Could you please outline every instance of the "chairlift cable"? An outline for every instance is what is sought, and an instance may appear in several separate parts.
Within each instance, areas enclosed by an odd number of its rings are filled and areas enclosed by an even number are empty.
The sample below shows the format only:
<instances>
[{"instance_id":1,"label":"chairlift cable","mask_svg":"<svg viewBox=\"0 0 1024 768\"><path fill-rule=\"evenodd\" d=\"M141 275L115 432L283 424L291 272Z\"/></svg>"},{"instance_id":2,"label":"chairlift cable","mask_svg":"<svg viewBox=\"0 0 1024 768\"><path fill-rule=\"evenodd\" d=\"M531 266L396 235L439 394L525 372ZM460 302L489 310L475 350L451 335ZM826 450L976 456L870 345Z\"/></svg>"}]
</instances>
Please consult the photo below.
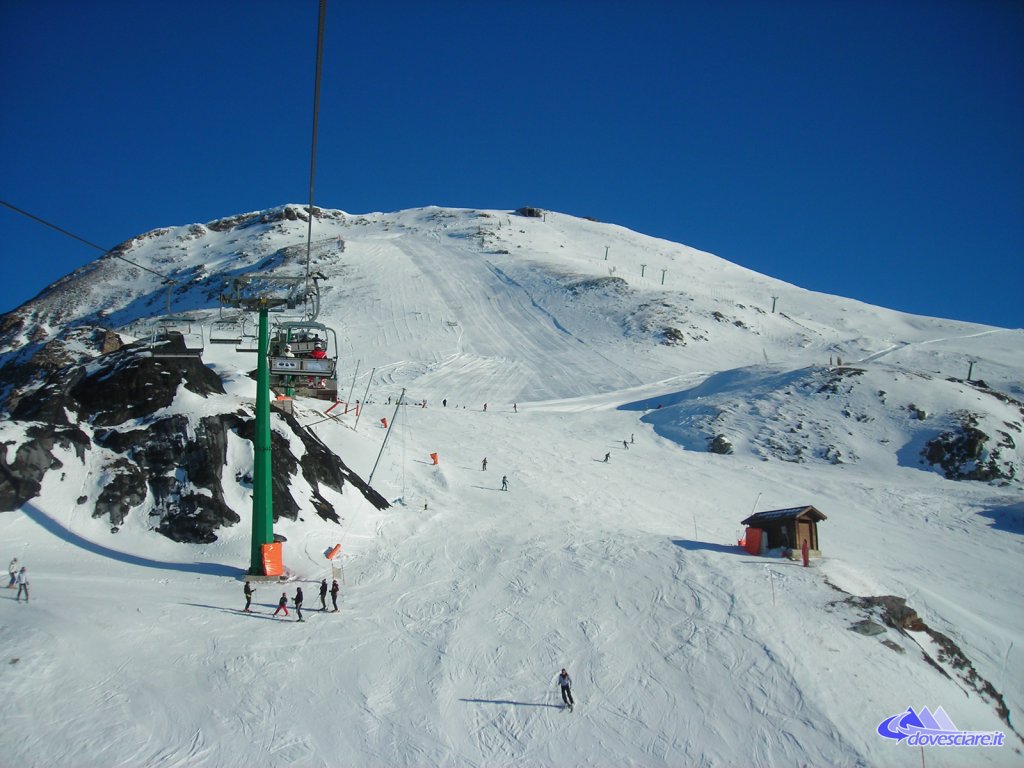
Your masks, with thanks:
<instances>
[{"instance_id":1,"label":"chairlift cable","mask_svg":"<svg viewBox=\"0 0 1024 768\"><path fill-rule=\"evenodd\" d=\"M101 252L105 255L109 255L126 262L138 268L162 278L166 283L177 284L175 280L155 270L133 261L113 252L113 249L106 249L52 223L19 208L1 199L0 204L17 213L51 228L64 235L87 245Z\"/></svg>"},{"instance_id":2,"label":"chairlift cable","mask_svg":"<svg viewBox=\"0 0 1024 768\"><path fill-rule=\"evenodd\" d=\"M310 171L309 196L306 267L306 275L307 291L310 277L310 265L312 234L312 224L314 212L314 186L315 178L318 132L318 125L323 45L326 9L326 0L319 0L319 11L315 73L311 154Z\"/></svg>"}]
</instances>

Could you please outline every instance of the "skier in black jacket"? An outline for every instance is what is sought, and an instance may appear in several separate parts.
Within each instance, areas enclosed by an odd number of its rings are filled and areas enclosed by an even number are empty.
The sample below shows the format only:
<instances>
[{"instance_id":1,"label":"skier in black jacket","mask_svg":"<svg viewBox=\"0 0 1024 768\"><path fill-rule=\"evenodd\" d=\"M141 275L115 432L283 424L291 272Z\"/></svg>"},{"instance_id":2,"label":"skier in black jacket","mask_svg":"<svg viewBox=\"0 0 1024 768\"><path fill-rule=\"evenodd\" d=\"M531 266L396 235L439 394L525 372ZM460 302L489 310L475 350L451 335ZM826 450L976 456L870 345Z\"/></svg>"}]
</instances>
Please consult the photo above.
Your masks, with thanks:
<instances>
[{"instance_id":1,"label":"skier in black jacket","mask_svg":"<svg viewBox=\"0 0 1024 768\"><path fill-rule=\"evenodd\" d=\"M246 602L245 605L244 612L252 612L250 608L251 604L252 598L254 591L249 581L246 581L243 590Z\"/></svg>"},{"instance_id":2,"label":"skier in black jacket","mask_svg":"<svg viewBox=\"0 0 1024 768\"><path fill-rule=\"evenodd\" d=\"M560 686L562 698L564 703L571 711L574 705L574 702L571 691L572 680L564 667L558 677L558 685Z\"/></svg>"},{"instance_id":3,"label":"skier in black jacket","mask_svg":"<svg viewBox=\"0 0 1024 768\"><path fill-rule=\"evenodd\" d=\"M332 585L330 590L333 607L333 612L338 612L338 608L337 601L338 595L340 588L337 580L332 580Z\"/></svg>"},{"instance_id":4,"label":"skier in black jacket","mask_svg":"<svg viewBox=\"0 0 1024 768\"><path fill-rule=\"evenodd\" d=\"M326 596L328 591L328 587L326 579L323 579L320 584L319 593L321 604L321 610L326 612Z\"/></svg>"},{"instance_id":5,"label":"skier in black jacket","mask_svg":"<svg viewBox=\"0 0 1024 768\"><path fill-rule=\"evenodd\" d=\"M303 600L303 595L301 587L296 587L296 593L293 599L295 608L297 615L297 621L302 622L304 621L301 611Z\"/></svg>"}]
</instances>

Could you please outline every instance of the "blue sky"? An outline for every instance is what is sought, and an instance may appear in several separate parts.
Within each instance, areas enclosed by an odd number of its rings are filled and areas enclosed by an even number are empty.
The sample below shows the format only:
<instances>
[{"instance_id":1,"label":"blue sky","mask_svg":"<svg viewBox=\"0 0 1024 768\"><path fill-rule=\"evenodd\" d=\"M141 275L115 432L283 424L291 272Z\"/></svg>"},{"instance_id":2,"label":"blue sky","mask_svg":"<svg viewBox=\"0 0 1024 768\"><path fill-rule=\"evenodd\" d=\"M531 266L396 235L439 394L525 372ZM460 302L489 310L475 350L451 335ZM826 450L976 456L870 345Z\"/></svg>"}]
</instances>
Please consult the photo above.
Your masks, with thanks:
<instances>
[{"instance_id":1,"label":"blue sky","mask_svg":"<svg viewBox=\"0 0 1024 768\"><path fill-rule=\"evenodd\" d=\"M316 193L316 204L358 213L434 205L476 208L537 206L606 221L706 250L746 267L812 289L921 314L1018 327L1024 323L1024 3L989 0L758 0L754 2L344 2L328 0ZM167 2L8 0L0 5L0 198L107 248L148 230L308 200L317 0ZM0 312L8 311L99 253L0 207L0 244L7 278L0 285Z\"/></svg>"}]
</instances>

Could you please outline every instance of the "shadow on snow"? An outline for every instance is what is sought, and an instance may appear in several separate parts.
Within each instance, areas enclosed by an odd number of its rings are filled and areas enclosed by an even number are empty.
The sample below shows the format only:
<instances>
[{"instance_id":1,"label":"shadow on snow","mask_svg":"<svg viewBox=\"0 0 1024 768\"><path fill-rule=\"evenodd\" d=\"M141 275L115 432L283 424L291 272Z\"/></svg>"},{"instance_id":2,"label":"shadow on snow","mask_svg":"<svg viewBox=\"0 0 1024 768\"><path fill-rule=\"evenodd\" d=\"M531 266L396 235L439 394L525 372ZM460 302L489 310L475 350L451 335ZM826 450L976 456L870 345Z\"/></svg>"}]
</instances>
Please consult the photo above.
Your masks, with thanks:
<instances>
[{"instance_id":1,"label":"shadow on snow","mask_svg":"<svg viewBox=\"0 0 1024 768\"><path fill-rule=\"evenodd\" d=\"M1024 503L1020 503L986 509L978 513L983 517L990 518L993 522L990 527L997 530L1024 535Z\"/></svg>"},{"instance_id":2,"label":"shadow on snow","mask_svg":"<svg viewBox=\"0 0 1024 768\"><path fill-rule=\"evenodd\" d=\"M469 703L507 705L518 706L543 707L561 709L563 705L555 704L536 702L526 702L510 700L496 700L476 699L462 698L458 700Z\"/></svg>"},{"instance_id":3,"label":"shadow on snow","mask_svg":"<svg viewBox=\"0 0 1024 768\"><path fill-rule=\"evenodd\" d=\"M736 555L749 555L749 553L735 544L730 545L710 542L682 539L673 539L673 543L680 548L692 551L707 551L724 553Z\"/></svg>"},{"instance_id":4,"label":"shadow on snow","mask_svg":"<svg viewBox=\"0 0 1024 768\"><path fill-rule=\"evenodd\" d=\"M215 576L238 577L244 573L244 569L215 563L178 563L155 560L119 551L87 539L73 532L30 503L26 503L21 508L25 515L46 530L67 542L94 554L110 558L131 565L164 570L169 570Z\"/></svg>"}]
</instances>

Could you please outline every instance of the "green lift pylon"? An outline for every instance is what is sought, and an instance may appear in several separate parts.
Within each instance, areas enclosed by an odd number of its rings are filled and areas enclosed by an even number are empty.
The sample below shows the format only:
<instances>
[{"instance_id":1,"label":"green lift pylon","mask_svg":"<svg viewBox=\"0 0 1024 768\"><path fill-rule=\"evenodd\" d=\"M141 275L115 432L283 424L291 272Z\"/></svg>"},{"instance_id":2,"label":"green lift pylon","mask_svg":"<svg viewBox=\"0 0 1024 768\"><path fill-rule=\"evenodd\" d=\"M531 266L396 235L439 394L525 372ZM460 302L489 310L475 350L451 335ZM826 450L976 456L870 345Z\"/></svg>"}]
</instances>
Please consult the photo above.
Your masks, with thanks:
<instances>
[{"instance_id":1,"label":"green lift pylon","mask_svg":"<svg viewBox=\"0 0 1024 768\"><path fill-rule=\"evenodd\" d=\"M259 304L257 388L255 422L251 560L249 573L253 575L265 575L263 556L263 545L274 543L273 525L272 476L269 381L269 325L267 300L263 299Z\"/></svg>"}]
</instances>

